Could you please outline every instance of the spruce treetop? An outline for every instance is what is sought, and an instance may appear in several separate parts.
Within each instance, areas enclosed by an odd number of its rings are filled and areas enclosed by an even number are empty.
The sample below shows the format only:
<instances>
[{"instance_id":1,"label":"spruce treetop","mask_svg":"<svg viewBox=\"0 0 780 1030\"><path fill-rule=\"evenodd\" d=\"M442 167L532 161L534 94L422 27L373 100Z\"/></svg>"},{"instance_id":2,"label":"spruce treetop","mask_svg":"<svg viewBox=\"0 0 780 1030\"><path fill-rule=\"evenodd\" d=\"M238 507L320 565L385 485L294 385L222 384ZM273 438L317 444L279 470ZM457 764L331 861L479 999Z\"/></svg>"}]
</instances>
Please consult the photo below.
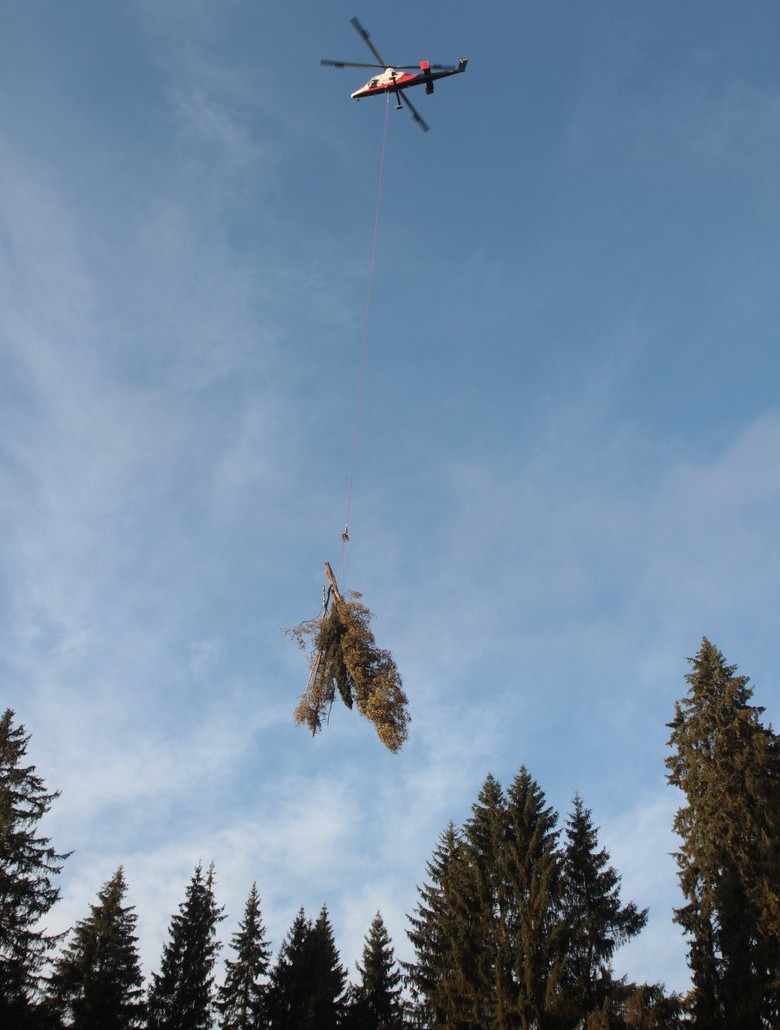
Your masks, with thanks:
<instances>
[{"instance_id":1,"label":"spruce treetop","mask_svg":"<svg viewBox=\"0 0 780 1030\"><path fill-rule=\"evenodd\" d=\"M355 1002L353 1006L354 1021L364 1030L389 1030L402 1026L403 1008L401 997L401 973L397 966L390 937L380 912L376 912L363 946L362 961L356 964L361 980L355 992Z\"/></svg>"},{"instance_id":2,"label":"spruce treetop","mask_svg":"<svg viewBox=\"0 0 780 1030\"><path fill-rule=\"evenodd\" d=\"M680 789L685 799L675 815L674 828L681 841L676 857L680 886L686 902L674 916L689 940L689 964L692 975L691 1003L695 1025L715 1028L760 1028L779 1020L777 971L780 967L780 799L780 739L760 720L764 709L751 703L753 691L746 676L741 675L705 637L686 677L687 695L676 704L669 742L672 752L666 760L669 782Z\"/></svg>"},{"instance_id":3,"label":"spruce treetop","mask_svg":"<svg viewBox=\"0 0 780 1030\"><path fill-rule=\"evenodd\" d=\"M221 1016L220 1027L224 1030L258 1030L266 1024L267 997L267 976L271 950L266 938L260 910L260 898L257 886L253 883L246 904L243 918L231 941L235 956L235 960L227 960L225 964L225 981L219 992L218 1008Z\"/></svg>"},{"instance_id":4,"label":"spruce treetop","mask_svg":"<svg viewBox=\"0 0 780 1030\"><path fill-rule=\"evenodd\" d=\"M12 1016L21 1024L21 1013L29 1010L39 992L42 966L60 936L47 933L41 922L59 898L60 892L54 881L68 855L58 853L51 845L50 839L38 834L38 825L58 796L59 792L47 792L43 780L25 760L30 738L23 725L14 725L14 712L7 708L0 717L0 1015Z\"/></svg>"},{"instance_id":5,"label":"spruce treetop","mask_svg":"<svg viewBox=\"0 0 780 1030\"><path fill-rule=\"evenodd\" d=\"M304 910L300 909L283 943L271 975L269 994L269 1009L270 1021L275 1030L337 1030L343 1014L345 999L346 971L341 965L326 907L324 905L314 923L306 917Z\"/></svg>"},{"instance_id":6,"label":"spruce treetop","mask_svg":"<svg viewBox=\"0 0 780 1030\"><path fill-rule=\"evenodd\" d=\"M567 938L567 958L564 995L566 1007L578 1018L583 1018L602 1006L614 989L611 961L617 948L640 933L647 921L647 910L639 911L633 902L622 906L620 898L620 877L609 863L609 855L598 843L598 830L593 824L591 812L585 806L579 795L575 795L573 810L566 823L564 852L562 908Z\"/></svg>"},{"instance_id":7,"label":"spruce treetop","mask_svg":"<svg viewBox=\"0 0 780 1030\"><path fill-rule=\"evenodd\" d=\"M123 870L120 866L117 871L98 893L98 903L90 905L90 916L77 923L68 947L57 959L49 984L49 996L53 1008L70 1019L72 1026L78 1030L132 1030L142 1025L144 1007L141 1000L143 980L135 933L137 918L132 908L124 904L127 888Z\"/></svg>"},{"instance_id":8,"label":"spruce treetop","mask_svg":"<svg viewBox=\"0 0 780 1030\"><path fill-rule=\"evenodd\" d=\"M152 975L148 1006L148 1030L210 1030L213 1020L214 998L214 967L221 945L216 936L216 927L224 917L224 909L217 904L214 895L214 868L210 866L205 877L200 862L187 887L185 899L169 923L169 938L163 949L160 972Z\"/></svg>"}]
</instances>

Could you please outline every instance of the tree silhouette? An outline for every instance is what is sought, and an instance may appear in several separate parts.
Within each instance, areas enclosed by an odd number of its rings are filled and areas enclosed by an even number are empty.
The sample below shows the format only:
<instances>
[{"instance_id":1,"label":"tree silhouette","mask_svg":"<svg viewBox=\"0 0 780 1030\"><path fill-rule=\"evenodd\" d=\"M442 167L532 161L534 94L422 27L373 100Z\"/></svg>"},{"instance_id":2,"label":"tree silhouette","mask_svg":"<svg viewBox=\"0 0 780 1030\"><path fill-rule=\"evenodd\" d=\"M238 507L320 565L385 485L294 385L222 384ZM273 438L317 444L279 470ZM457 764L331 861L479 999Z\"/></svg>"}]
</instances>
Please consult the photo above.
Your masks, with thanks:
<instances>
[{"instance_id":1,"label":"tree silhouette","mask_svg":"<svg viewBox=\"0 0 780 1030\"><path fill-rule=\"evenodd\" d=\"M617 948L641 932L647 921L647 910L639 911L633 902L623 906L620 900L620 877L609 863L609 853L598 847L598 832L592 821L591 812L584 805L579 795L575 795L573 811L567 821L564 854L562 911L566 927L567 941L566 950L567 958L564 994L567 1008L577 1020L584 1019L592 1012L600 1008L615 986L612 976L611 960Z\"/></svg>"},{"instance_id":2,"label":"tree silhouette","mask_svg":"<svg viewBox=\"0 0 780 1030\"><path fill-rule=\"evenodd\" d=\"M236 955L235 959L226 961L226 972L224 985L220 988L218 1006L221 1015L220 1026L223 1030L260 1030L267 1026L267 985L266 981L270 956L270 948L266 940L260 909L260 899L256 884L253 884L245 906L244 916L231 942Z\"/></svg>"},{"instance_id":3,"label":"tree silhouette","mask_svg":"<svg viewBox=\"0 0 780 1030\"><path fill-rule=\"evenodd\" d=\"M21 1030L28 1025L34 1025L40 992L42 968L59 937L48 933L41 922L59 898L59 889L53 883L67 855L57 853L46 836L38 836L38 825L60 793L47 793L42 778L36 775L35 767L24 763L30 738L23 725L14 726L14 712L7 708L0 718L0 1026Z\"/></svg>"},{"instance_id":4,"label":"tree silhouette","mask_svg":"<svg viewBox=\"0 0 780 1030\"><path fill-rule=\"evenodd\" d=\"M324 907L313 924L300 909L281 948L271 975L269 994L270 1025L275 1030L336 1030L340 1023L345 1000L346 970L341 966L326 908Z\"/></svg>"},{"instance_id":5,"label":"tree silhouette","mask_svg":"<svg viewBox=\"0 0 780 1030\"><path fill-rule=\"evenodd\" d=\"M752 704L748 677L736 675L736 665L728 666L719 650L705 638L687 673L688 693L676 706L669 743L674 752L667 758L668 781L682 791L686 800L675 816L674 827L682 842L676 857L685 904L674 913L689 941L688 960L692 975L692 1013L696 1027L753 1029L780 1024L780 744L777 736L760 722L763 709Z\"/></svg>"},{"instance_id":6,"label":"tree silhouette","mask_svg":"<svg viewBox=\"0 0 780 1030\"><path fill-rule=\"evenodd\" d=\"M132 908L124 904L127 887L121 866L98 894L98 903L91 905L91 915L77 923L68 947L57 960L49 984L49 994L55 1010L67 1017L73 1030L130 1030L143 1025L142 976L135 932L137 918Z\"/></svg>"},{"instance_id":7,"label":"tree silhouette","mask_svg":"<svg viewBox=\"0 0 780 1030\"><path fill-rule=\"evenodd\" d=\"M148 1002L148 1030L211 1030L214 1012L213 970L220 945L216 938L216 926L224 917L214 898L214 875L211 866L205 876L199 863L187 887L185 900L171 920L168 939L163 950L160 974L153 973Z\"/></svg>"},{"instance_id":8,"label":"tree silhouette","mask_svg":"<svg viewBox=\"0 0 780 1030\"><path fill-rule=\"evenodd\" d=\"M362 963L357 964L360 982L354 990L350 1023L357 1030L399 1030L403 1025L404 1010L401 986L402 975L396 963L390 938L381 915L378 911L371 923L363 948Z\"/></svg>"}]
</instances>

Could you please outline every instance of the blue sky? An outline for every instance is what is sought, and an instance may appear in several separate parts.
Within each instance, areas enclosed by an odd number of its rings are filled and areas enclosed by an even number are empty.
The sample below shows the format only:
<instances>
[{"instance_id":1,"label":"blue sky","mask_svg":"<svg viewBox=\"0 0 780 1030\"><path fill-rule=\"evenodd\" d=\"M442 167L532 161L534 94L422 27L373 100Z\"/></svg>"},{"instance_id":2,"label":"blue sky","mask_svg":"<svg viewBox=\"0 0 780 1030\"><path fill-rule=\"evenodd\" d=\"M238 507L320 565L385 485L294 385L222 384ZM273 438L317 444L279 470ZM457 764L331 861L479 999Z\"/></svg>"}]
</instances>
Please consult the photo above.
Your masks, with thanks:
<instances>
[{"instance_id":1,"label":"blue sky","mask_svg":"<svg viewBox=\"0 0 780 1030\"><path fill-rule=\"evenodd\" d=\"M312 914L326 902L350 973L375 910L382 909L399 957L411 957L404 931L427 860L445 823L464 820L488 771L506 784L525 763L563 817L579 790L623 879L625 897L651 909L649 928L617 958L617 973L685 988L685 947L670 916L678 897L670 825L678 800L664 780L667 728L687 665L705 633L752 679L770 721L780 722L776 664L780 570L780 290L780 77L775 60L780 14L770 2L706 3L367 4L178 0L111 3L6 4L0 36L0 698L32 732L30 758L59 797L46 828L68 859L52 926L70 926L121 862L127 873L147 970L156 967L167 924L197 861L215 861L226 940L256 879L274 949L302 904ZM283 629L318 613L324 559L375 613L376 643L394 653L411 703L411 738L397 757L384 750L366 721L340 707L316 740L291 721L308 669ZM348 21L356 13L390 61L470 62L467 73L413 96L431 131L390 109L348 551L341 546L386 101L350 101L367 72L320 68L319 58L369 59Z\"/></svg>"}]
</instances>

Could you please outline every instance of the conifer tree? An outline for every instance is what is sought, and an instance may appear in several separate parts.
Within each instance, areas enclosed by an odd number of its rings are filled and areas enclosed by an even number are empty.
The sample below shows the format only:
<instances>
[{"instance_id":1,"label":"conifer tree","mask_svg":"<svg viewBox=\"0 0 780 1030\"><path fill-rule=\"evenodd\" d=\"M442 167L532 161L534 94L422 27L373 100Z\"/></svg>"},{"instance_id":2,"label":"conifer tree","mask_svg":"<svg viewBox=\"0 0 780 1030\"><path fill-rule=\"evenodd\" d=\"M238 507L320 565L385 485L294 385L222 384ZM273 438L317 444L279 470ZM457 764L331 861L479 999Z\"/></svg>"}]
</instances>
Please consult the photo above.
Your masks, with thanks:
<instances>
[{"instance_id":1,"label":"conifer tree","mask_svg":"<svg viewBox=\"0 0 780 1030\"><path fill-rule=\"evenodd\" d=\"M300 908L281 946L271 973L268 996L269 1023L273 1030L292 1030L303 1017L307 995L307 948L313 925Z\"/></svg>"},{"instance_id":2,"label":"conifer tree","mask_svg":"<svg viewBox=\"0 0 780 1030\"><path fill-rule=\"evenodd\" d=\"M127 887L121 866L98 894L98 904L91 905L91 915L77 924L67 949L57 959L49 984L49 994L55 1010L66 1017L73 1030L131 1030L142 1025L144 1007L141 1000L143 980L135 933L137 918L132 908L124 904Z\"/></svg>"},{"instance_id":3,"label":"conifer tree","mask_svg":"<svg viewBox=\"0 0 780 1030\"><path fill-rule=\"evenodd\" d=\"M678 811L673 825L682 842L676 857L685 905L676 911L674 917L690 940L688 960L692 975L691 1006L695 1027L756 1029L780 1024L780 742L770 727L761 725L762 708L752 705L748 677L736 675L736 666L728 666L719 650L705 638L686 678L689 688L686 697L676 705L669 743L674 753L667 758L668 781L683 792L685 803Z\"/></svg>"},{"instance_id":4,"label":"conifer tree","mask_svg":"<svg viewBox=\"0 0 780 1030\"><path fill-rule=\"evenodd\" d=\"M586 1020L575 1025L586 1030L680 1030L689 1025L685 1019L683 1001L678 994L667 995L661 985L654 985L626 983L622 980L615 983L612 989L599 1008L589 1013Z\"/></svg>"},{"instance_id":5,"label":"conifer tree","mask_svg":"<svg viewBox=\"0 0 780 1030\"><path fill-rule=\"evenodd\" d=\"M396 963L390 938L380 912L377 912L370 926L364 945L361 964L356 964L362 980L354 992L351 1024L358 1030L399 1030L403 1025L404 1008L401 996L401 973Z\"/></svg>"},{"instance_id":6,"label":"conifer tree","mask_svg":"<svg viewBox=\"0 0 780 1030\"><path fill-rule=\"evenodd\" d=\"M429 882L418 888L419 899L414 914L408 917L410 925L407 935L415 950L416 962L403 964L415 1002L416 1020L419 1025L447 1028L461 1025L462 998L457 970L461 964L462 952L469 947L469 936L461 923L456 898L464 870L462 835L451 822L443 832L426 867Z\"/></svg>"},{"instance_id":7,"label":"conifer tree","mask_svg":"<svg viewBox=\"0 0 780 1030\"><path fill-rule=\"evenodd\" d=\"M314 924L305 915L303 908L299 911L281 948L271 976L269 995L270 1024L273 1030L335 1030L339 1027L345 1001L346 970L341 966L326 908L324 906Z\"/></svg>"},{"instance_id":8,"label":"conifer tree","mask_svg":"<svg viewBox=\"0 0 780 1030\"><path fill-rule=\"evenodd\" d=\"M60 871L66 855L57 853L46 837L38 835L39 823L59 794L47 793L42 778L37 775L34 766L24 764L30 738L23 725L14 726L14 712L8 708L0 717L0 1026L21 1030L35 1022L42 968L58 937L47 933L41 922L59 898L59 890L54 884L54 878Z\"/></svg>"},{"instance_id":9,"label":"conifer tree","mask_svg":"<svg viewBox=\"0 0 780 1030\"><path fill-rule=\"evenodd\" d=\"M463 997L469 1003L462 1014L477 1026L489 1026L501 1030L514 1026L512 1014L515 1004L515 993L512 969L512 906L504 869L509 827L506 799L498 781L490 773L486 778L463 830L462 864L456 906L462 924L468 927L468 947L462 949L459 975Z\"/></svg>"},{"instance_id":10,"label":"conifer tree","mask_svg":"<svg viewBox=\"0 0 780 1030\"><path fill-rule=\"evenodd\" d=\"M546 1030L555 1026L556 1011L560 1005L560 991L565 968L565 929L562 917L562 860L558 845L557 813L548 805L541 789L522 765L507 793L509 832L505 856L505 871L514 909L512 924L513 967L517 991L516 1015L523 1030Z\"/></svg>"},{"instance_id":11,"label":"conifer tree","mask_svg":"<svg viewBox=\"0 0 780 1030\"><path fill-rule=\"evenodd\" d=\"M314 977L311 990L313 1018L311 1025L312 1030L335 1030L339 1025L343 1009L345 988L347 981L347 971L340 963L340 959L326 907L324 905L314 925L311 939Z\"/></svg>"},{"instance_id":12,"label":"conifer tree","mask_svg":"<svg viewBox=\"0 0 780 1030\"><path fill-rule=\"evenodd\" d=\"M607 989L623 984L611 980L610 960L617 946L642 930L647 914L619 901L619 876L608 864L608 854L599 848L590 813L578 797L568 827L566 849L559 846L558 816L524 766L506 793L492 776L487 776L470 816L460 832L451 824L440 839L428 868L429 883L418 889L419 899L407 933L416 951L416 963L405 964L416 1005L416 1025L444 1030L565 1030L584 1027L588 1011L600 1009Z\"/></svg>"},{"instance_id":13,"label":"conifer tree","mask_svg":"<svg viewBox=\"0 0 780 1030\"><path fill-rule=\"evenodd\" d=\"M217 905L214 895L213 865L204 876L199 863L187 888L185 900L171 920L168 940L163 949L160 973L153 974L148 1001L148 1030L211 1030L214 1012L214 983L213 972L220 945L216 937L216 925L224 918L223 909Z\"/></svg>"},{"instance_id":14,"label":"conifer tree","mask_svg":"<svg viewBox=\"0 0 780 1030\"><path fill-rule=\"evenodd\" d=\"M598 833L593 824L591 812L584 805L579 795L575 795L573 812L567 820L564 853L562 910L567 932L565 990L566 1008L577 1022L601 1007L615 984L612 978L611 960L616 948L637 935L646 924L647 910L639 911L633 902L622 907L620 900L620 877L609 863L609 856L605 849L598 849Z\"/></svg>"},{"instance_id":15,"label":"conifer tree","mask_svg":"<svg viewBox=\"0 0 780 1030\"><path fill-rule=\"evenodd\" d=\"M267 1027L266 980L269 965L270 951L266 938L260 910L260 899L256 884L253 884L248 897L243 918L231 942L236 955L235 961L226 961L225 983L219 990L218 1008L221 1016L220 1027L224 1030L262 1030Z\"/></svg>"},{"instance_id":16,"label":"conifer tree","mask_svg":"<svg viewBox=\"0 0 780 1030\"><path fill-rule=\"evenodd\" d=\"M563 973L565 940L561 918L561 857L558 850L557 814L545 805L544 795L523 766L506 796L493 776L487 777L462 833L449 826L427 868L432 882L419 890L420 898L408 935L417 953L417 962L408 966L410 979L428 1025L449 1030L504 1030L551 1026Z\"/></svg>"}]
</instances>

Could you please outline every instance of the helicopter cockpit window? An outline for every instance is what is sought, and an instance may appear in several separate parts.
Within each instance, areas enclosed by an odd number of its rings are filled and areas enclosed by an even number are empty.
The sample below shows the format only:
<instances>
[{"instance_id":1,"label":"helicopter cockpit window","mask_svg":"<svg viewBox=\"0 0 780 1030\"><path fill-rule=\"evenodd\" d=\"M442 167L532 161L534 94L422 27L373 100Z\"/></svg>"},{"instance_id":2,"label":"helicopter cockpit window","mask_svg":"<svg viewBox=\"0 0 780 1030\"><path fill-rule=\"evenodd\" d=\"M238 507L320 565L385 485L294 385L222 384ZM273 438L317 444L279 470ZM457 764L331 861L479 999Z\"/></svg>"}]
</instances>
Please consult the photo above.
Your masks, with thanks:
<instances>
[{"instance_id":1,"label":"helicopter cockpit window","mask_svg":"<svg viewBox=\"0 0 780 1030\"><path fill-rule=\"evenodd\" d=\"M368 87L373 88L377 86L379 80L377 76L369 81Z\"/></svg>"}]
</instances>

